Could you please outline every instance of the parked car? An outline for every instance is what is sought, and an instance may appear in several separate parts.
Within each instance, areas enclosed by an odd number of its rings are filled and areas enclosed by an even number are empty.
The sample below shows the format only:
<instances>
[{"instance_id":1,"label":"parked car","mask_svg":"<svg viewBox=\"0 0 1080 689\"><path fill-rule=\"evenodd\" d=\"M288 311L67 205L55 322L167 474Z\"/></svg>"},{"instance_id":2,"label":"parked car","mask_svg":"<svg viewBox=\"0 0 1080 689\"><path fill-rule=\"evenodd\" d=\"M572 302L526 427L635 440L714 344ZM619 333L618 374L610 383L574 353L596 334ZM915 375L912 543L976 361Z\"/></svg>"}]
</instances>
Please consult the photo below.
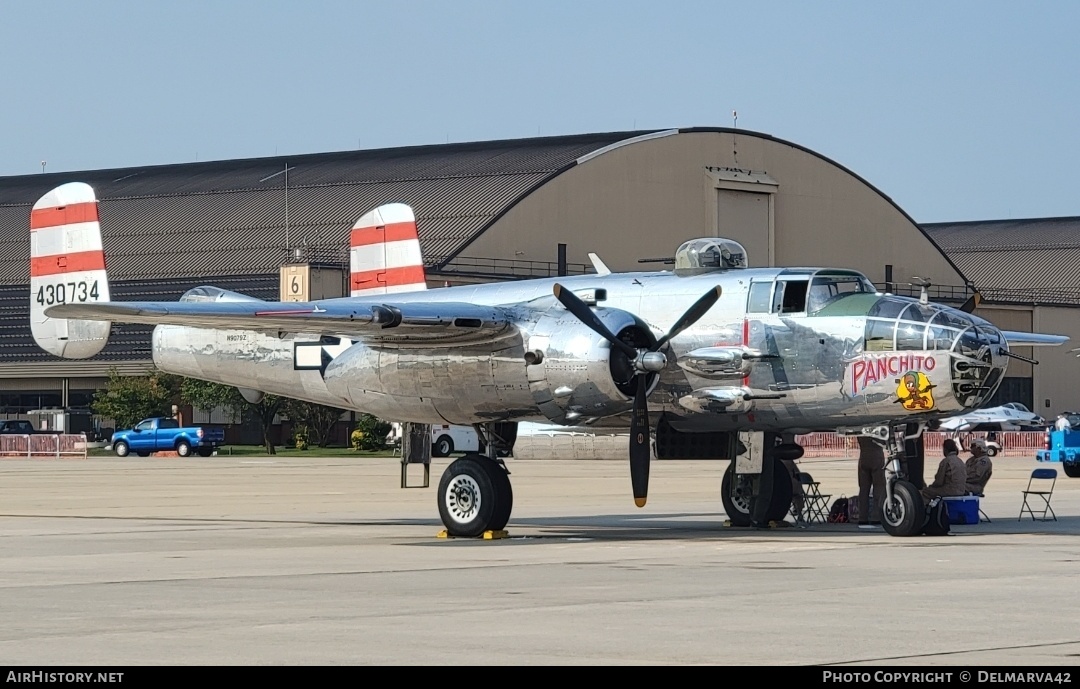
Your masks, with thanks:
<instances>
[{"instance_id":1,"label":"parked car","mask_svg":"<svg viewBox=\"0 0 1080 689\"><path fill-rule=\"evenodd\" d=\"M24 435L37 434L38 432L28 420L0 420L0 434L15 434Z\"/></svg>"},{"instance_id":2,"label":"parked car","mask_svg":"<svg viewBox=\"0 0 1080 689\"><path fill-rule=\"evenodd\" d=\"M151 418L142 421L132 429L116 431L112 436L111 442L113 450L118 456L123 457L133 452L143 457L148 456L154 452L175 451L181 456L189 456L194 452L204 457L210 456L224 441L224 430L219 428L181 427L175 419L167 418Z\"/></svg>"}]
</instances>

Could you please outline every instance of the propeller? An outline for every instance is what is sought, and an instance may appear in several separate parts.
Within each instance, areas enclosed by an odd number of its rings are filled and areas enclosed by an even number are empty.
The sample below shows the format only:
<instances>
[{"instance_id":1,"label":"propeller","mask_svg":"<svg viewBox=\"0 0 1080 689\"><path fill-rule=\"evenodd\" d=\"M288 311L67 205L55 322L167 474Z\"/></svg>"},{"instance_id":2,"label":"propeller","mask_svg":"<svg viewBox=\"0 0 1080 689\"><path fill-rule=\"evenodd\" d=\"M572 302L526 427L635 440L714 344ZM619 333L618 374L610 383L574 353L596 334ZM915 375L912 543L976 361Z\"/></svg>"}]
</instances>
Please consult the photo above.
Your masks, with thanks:
<instances>
[{"instance_id":1,"label":"propeller","mask_svg":"<svg viewBox=\"0 0 1080 689\"><path fill-rule=\"evenodd\" d=\"M716 302L721 294L721 286L715 286L700 298L671 326L670 330L650 347L638 349L615 336L599 318L594 311L570 290L557 283L553 287L555 298L580 321L605 339L626 356L630 363L637 381L631 419L629 455L632 486L635 503L639 508L646 505L651 454L650 447L651 426L649 422L647 402L648 376L664 369L668 358L659 352L670 340L699 320Z\"/></svg>"}]
</instances>

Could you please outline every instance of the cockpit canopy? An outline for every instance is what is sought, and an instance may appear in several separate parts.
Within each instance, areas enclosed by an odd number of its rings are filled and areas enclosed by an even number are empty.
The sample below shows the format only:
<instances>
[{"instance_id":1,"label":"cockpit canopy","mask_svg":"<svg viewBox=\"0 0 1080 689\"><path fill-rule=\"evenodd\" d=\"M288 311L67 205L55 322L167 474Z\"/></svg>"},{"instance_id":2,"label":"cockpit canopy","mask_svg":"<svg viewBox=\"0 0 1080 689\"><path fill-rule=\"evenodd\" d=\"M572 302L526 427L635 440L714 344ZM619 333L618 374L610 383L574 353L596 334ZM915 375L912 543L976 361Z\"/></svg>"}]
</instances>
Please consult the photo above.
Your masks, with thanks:
<instances>
[{"instance_id":1,"label":"cockpit canopy","mask_svg":"<svg viewBox=\"0 0 1080 689\"><path fill-rule=\"evenodd\" d=\"M743 246L737 242L724 238L700 238L685 242L678 249L675 256L675 274L681 276L694 275L709 272L746 268L748 263L746 252Z\"/></svg>"}]
</instances>

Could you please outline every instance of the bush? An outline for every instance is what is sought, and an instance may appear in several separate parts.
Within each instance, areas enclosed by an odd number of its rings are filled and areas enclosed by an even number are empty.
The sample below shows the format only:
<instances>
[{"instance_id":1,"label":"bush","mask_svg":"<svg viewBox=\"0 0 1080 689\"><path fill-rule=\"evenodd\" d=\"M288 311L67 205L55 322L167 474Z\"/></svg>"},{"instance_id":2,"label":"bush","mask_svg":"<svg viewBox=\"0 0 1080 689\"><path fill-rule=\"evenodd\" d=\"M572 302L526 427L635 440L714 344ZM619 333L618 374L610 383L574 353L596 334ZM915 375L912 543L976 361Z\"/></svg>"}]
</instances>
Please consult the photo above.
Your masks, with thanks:
<instances>
[{"instance_id":1,"label":"bush","mask_svg":"<svg viewBox=\"0 0 1080 689\"><path fill-rule=\"evenodd\" d=\"M385 445L385 439L391 429L391 425L369 414L362 414L357 421L357 428L350 434L350 446L356 450L376 450L383 449Z\"/></svg>"},{"instance_id":2,"label":"bush","mask_svg":"<svg viewBox=\"0 0 1080 689\"><path fill-rule=\"evenodd\" d=\"M308 429L302 426L295 429L293 433L293 437L296 450L307 450L309 446L309 436Z\"/></svg>"}]
</instances>

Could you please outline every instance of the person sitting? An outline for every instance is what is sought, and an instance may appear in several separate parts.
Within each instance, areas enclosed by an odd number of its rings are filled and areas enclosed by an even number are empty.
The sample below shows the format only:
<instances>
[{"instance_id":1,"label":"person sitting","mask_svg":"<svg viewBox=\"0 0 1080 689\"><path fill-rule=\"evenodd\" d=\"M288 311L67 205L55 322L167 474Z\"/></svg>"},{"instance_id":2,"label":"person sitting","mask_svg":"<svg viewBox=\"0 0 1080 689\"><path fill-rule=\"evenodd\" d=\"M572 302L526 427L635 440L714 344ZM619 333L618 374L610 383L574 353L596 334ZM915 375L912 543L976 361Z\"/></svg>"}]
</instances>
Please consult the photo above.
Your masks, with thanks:
<instances>
[{"instance_id":1,"label":"person sitting","mask_svg":"<svg viewBox=\"0 0 1080 689\"><path fill-rule=\"evenodd\" d=\"M1071 423L1068 418L1065 414L1059 414L1054 424L1054 429L1058 431L1071 431Z\"/></svg>"},{"instance_id":2,"label":"person sitting","mask_svg":"<svg viewBox=\"0 0 1080 689\"><path fill-rule=\"evenodd\" d=\"M942 448L944 456L939 465L933 483L920 491L924 499L928 502L936 497L945 497L964 496L966 489L966 480L967 474L964 462L959 459L959 447L954 439L945 439Z\"/></svg>"},{"instance_id":3,"label":"person sitting","mask_svg":"<svg viewBox=\"0 0 1080 689\"><path fill-rule=\"evenodd\" d=\"M985 440L975 439L970 444L971 457L965 461L966 475L966 491L970 494L980 496L984 495L985 487L992 474L992 463L987 453L987 446Z\"/></svg>"}]
</instances>

